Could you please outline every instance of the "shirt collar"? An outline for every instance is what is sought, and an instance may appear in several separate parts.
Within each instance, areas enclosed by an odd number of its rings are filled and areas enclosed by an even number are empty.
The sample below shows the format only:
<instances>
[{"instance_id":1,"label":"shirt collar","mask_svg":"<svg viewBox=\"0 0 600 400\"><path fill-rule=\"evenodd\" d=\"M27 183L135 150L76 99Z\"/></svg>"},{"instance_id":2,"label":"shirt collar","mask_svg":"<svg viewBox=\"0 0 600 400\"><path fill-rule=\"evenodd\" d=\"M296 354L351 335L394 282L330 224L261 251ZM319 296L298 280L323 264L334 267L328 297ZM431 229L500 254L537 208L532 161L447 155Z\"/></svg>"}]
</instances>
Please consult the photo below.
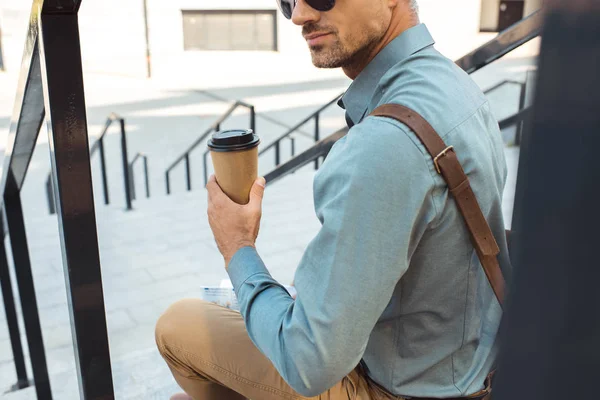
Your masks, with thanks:
<instances>
[{"instance_id":1,"label":"shirt collar","mask_svg":"<svg viewBox=\"0 0 600 400\"><path fill-rule=\"evenodd\" d=\"M363 117L374 94L377 86L381 79L393 66L417 52L435 43L425 24L420 24L405 31L400 35L394 39L384 48L377 55L355 79L338 103L339 106L346 110L346 119L349 126L359 123Z\"/></svg>"}]
</instances>

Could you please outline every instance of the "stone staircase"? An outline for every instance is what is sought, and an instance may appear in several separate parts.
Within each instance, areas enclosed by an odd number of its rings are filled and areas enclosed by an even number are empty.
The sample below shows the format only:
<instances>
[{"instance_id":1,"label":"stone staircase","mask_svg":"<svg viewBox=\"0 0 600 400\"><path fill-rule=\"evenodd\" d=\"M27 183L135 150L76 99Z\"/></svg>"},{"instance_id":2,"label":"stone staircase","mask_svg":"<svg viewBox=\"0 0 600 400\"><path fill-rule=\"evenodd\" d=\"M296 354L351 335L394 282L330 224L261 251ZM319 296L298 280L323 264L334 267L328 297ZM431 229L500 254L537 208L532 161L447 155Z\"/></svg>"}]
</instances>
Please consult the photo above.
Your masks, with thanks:
<instances>
[{"instance_id":1,"label":"stone staircase","mask_svg":"<svg viewBox=\"0 0 600 400\"><path fill-rule=\"evenodd\" d=\"M161 312L176 300L187 297L198 297L202 286L218 286L227 276L222 259L215 245L206 217L207 200L205 189L136 201L134 211L126 212L116 207L97 207L97 221L113 373L117 399L135 399L164 398L176 386L154 347L154 325ZM53 391L56 399L78 399L78 393L71 334L62 266L56 217L45 215L27 218L26 223L39 311ZM285 284L289 284L306 246L319 229L319 223L313 211L312 180L315 172L310 165L266 189L262 225L257 247L274 277ZM0 324L0 388L8 388L16 379L3 315ZM31 389L10 396L25 396Z\"/></svg>"}]
</instances>

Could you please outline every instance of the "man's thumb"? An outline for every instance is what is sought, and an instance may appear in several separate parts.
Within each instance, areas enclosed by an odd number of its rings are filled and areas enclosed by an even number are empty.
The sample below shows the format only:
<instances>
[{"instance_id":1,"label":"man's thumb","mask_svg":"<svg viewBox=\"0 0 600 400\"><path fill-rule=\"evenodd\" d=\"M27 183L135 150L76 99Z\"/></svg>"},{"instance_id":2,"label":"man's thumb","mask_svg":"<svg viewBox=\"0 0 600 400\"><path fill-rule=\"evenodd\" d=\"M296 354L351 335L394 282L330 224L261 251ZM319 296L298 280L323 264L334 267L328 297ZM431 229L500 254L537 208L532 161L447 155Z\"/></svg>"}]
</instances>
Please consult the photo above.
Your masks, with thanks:
<instances>
[{"instance_id":1,"label":"man's thumb","mask_svg":"<svg viewBox=\"0 0 600 400\"><path fill-rule=\"evenodd\" d=\"M257 178L253 185L251 189L250 196L250 203L258 202L260 204L262 201L264 193L266 182L264 178L262 177L258 177L260 178Z\"/></svg>"}]
</instances>

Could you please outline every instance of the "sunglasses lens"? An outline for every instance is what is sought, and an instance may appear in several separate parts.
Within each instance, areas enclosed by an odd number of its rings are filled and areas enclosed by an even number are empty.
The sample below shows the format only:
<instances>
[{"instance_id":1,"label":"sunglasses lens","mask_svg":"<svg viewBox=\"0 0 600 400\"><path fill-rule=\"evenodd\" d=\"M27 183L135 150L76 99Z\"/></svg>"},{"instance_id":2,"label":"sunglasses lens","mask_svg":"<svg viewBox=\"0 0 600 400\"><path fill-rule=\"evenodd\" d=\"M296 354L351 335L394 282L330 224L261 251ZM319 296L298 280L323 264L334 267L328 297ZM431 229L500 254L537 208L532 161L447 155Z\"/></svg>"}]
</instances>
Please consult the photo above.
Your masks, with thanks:
<instances>
[{"instance_id":1,"label":"sunglasses lens","mask_svg":"<svg viewBox=\"0 0 600 400\"><path fill-rule=\"evenodd\" d=\"M335 0L305 0L308 5L316 10L324 12L329 11L335 6ZM285 17L285 18L290 19L292 18L293 11L297 0L278 0L277 2L281 11Z\"/></svg>"},{"instance_id":2,"label":"sunglasses lens","mask_svg":"<svg viewBox=\"0 0 600 400\"><path fill-rule=\"evenodd\" d=\"M292 16L295 3L296 0L278 0L277 2L281 11L285 17L286 18L290 20Z\"/></svg>"},{"instance_id":3,"label":"sunglasses lens","mask_svg":"<svg viewBox=\"0 0 600 400\"><path fill-rule=\"evenodd\" d=\"M308 5L316 10L324 12L329 11L333 8L335 4L335 0L305 0Z\"/></svg>"}]
</instances>

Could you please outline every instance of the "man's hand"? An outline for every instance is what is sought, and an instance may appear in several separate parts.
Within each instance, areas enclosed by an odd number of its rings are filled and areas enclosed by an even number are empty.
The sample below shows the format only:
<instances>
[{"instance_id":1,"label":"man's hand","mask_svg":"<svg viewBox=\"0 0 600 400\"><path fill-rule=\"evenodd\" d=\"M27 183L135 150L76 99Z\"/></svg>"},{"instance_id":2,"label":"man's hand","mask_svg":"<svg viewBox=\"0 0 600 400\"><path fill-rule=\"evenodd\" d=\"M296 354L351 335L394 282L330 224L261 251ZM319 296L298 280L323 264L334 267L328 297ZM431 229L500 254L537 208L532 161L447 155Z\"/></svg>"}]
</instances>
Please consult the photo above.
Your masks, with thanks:
<instances>
[{"instance_id":1,"label":"man's hand","mask_svg":"<svg viewBox=\"0 0 600 400\"><path fill-rule=\"evenodd\" d=\"M264 178L260 177L256 180L251 190L249 203L245 205L240 205L231 200L222 190L218 184L214 175L212 175L207 185L208 195L208 219L218 247L225 260L226 269L231 259L238 250L247 246L255 247L256 239L258 235L262 213L262 202L265 184Z\"/></svg>"}]
</instances>

